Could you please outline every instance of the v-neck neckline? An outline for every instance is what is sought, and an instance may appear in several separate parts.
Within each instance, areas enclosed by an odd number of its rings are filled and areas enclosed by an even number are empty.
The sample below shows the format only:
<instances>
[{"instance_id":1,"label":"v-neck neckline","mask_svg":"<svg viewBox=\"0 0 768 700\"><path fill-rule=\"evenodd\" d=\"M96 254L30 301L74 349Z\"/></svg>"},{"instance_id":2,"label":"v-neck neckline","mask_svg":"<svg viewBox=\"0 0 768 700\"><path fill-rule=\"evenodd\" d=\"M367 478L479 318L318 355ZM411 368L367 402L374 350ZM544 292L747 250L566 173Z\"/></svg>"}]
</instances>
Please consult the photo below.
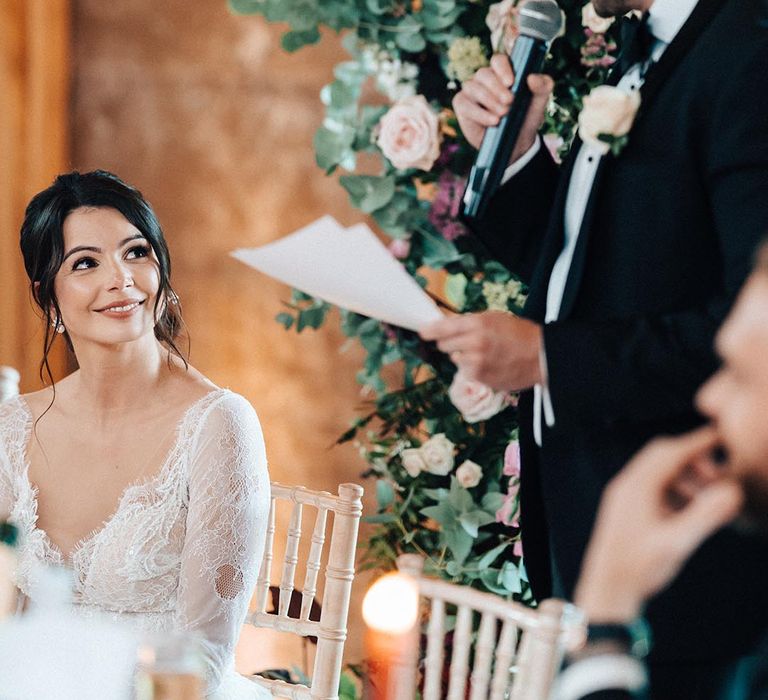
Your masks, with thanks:
<instances>
[{"instance_id":1,"label":"v-neck neckline","mask_svg":"<svg viewBox=\"0 0 768 700\"><path fill-rule=\"evenodd\" d=\"M38 527L38 504L39 488L30 481L28 450L32 434L33 414L26 400L19 395L17 398L26 415L26 422L20 454L21 464L17 466L25 488L29 490L30 505L32 512L31 532L39 537L48 553L55 559L57 564L62 564L74 568L79 554L97 541L100 535L105 532L123 509L129 495L138 490L145 490L150 487L162 483L167 477L167 473L179 446L185 426L194 410L217 394L226 393L227 389L215 388L197 399L187 407L175 427L175 436L158 471L150 476L136 479L127 484L121 492L114 511L103 520L101 524L76 541L70 552L65 555L61 547L52 540L45 529Z\"/></svg>"}]
</instances>

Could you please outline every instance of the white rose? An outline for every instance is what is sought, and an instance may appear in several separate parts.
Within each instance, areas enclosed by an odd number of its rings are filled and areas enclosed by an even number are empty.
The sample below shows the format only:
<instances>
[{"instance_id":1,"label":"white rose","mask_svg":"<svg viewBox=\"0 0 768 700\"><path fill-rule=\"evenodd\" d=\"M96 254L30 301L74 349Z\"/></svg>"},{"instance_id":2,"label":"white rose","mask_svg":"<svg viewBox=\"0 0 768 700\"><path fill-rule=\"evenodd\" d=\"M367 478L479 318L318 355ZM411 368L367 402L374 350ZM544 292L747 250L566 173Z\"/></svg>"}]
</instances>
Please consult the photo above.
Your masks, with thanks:
<instances>
[{"instance_id":1,"label":"white rose","mask_svg":"<svg viewBox=\"0 0 768 700\"><path fill-rule=\"evenodd\" d=\"M412 478L416 478L421 472L426 470L426 465L419 448L409 448L403 450L401 454L401 458L403 466L407 472Z\"/></svg>"},{"instance_id":2,"label":"white rose","mask_svg":"<svg viewBox=\"0 0 768 700\"><path fill-rule=\"evenodd\" d=\"M430 169L439 156L441 137L439 119L423 95L415 95L399 99L379 121L377 143L385 156L398 169L418 168L426 171Z\"/></svg>"},{"instance_id":3,"label":"white rose","mask_svg":"<svg viewBox=\"0 0 768 700\"><path fill-rule=\"evenodd\" d=\"M486 24L491 32L491 44L493 52L501 52L509 54L519 33L517 0L503 0L490 6L486 18Z\"/></svg>"},{"instance_id":4,"label":"white rose","mask_svg":"<svg viewBox=\"0 0 768 700\"><path fill-rule=\"evenodd\" d=\"M600 149L603 154L607 153L610 149L610 145L597 137L602 134L617 137L621 137L627 134L631 128L640 105L640 96L636 90L628 93L616 87L603 85L595 88L584 99L584 105L578 119L579 127L579 135L584 142Z\"/></svg>"},{"instance_id":5,"label":"white rose","mask_svg":"<svg viewBox=\"0 0 768 700\"><path fill-rule=\"evenodd\" d=\"M490 418L500 412L506 406L506 394L494 392L490 387L477 381L467 379L461 371L457 371L449 389L449 398L467 423L476 423Z\"/></svg>"},{"instance_id":6,"label":"white rose","mask_svg":"<svg viewBox=\"0 0 768 700\"><path fill-rule=\"evenodd\" d=\"M454 466L454 445L442 432L431 437L428 441L424 443L420 449L421 456L425 463L425 470L432 474L444 476L451 472Z\"/></svg>"},{"instance_id":7,"label":"white rose","mask_svg":"<svg viewBox=\"0 0 768 700\"><path fill-rule=\"evenodd\" d=\"M458 468L456 474L458 482L465 488L471 488L478 485L483 475L482 467L470 460L465 460Z\"/></svg>"},{"instance_id":8,"label":"white rose","mask_svg":"<svg viewBox=\"0 0 768 700\"><path fill-rule=\"evenodd\" d=\"M588 2L582 9L582 25L593 32L601 34L606 32L615 21L615 17L601 17L596 11L592 2Z\"/></svg>"}]
</instances>

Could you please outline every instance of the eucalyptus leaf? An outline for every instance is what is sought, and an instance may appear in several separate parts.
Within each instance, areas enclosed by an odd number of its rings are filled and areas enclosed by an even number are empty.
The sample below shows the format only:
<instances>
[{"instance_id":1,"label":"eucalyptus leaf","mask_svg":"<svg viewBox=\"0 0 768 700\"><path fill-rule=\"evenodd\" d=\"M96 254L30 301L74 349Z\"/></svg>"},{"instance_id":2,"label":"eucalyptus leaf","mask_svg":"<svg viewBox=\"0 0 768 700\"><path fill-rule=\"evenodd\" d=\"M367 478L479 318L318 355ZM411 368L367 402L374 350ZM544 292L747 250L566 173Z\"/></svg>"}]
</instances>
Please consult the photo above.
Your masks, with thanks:
<instances>
[{"instance_id":1,"label":"eucalyptus leaf","mask_svg":"<svg viewBox=\"0 0 768 700\"><path fill-rule=\"evenodd\" d=\"M521 579L519 569L511 562L505 562L502 568L500 576L500 584L508 591L513 594L522 592Z\"/></svg>"},{"instance_id":2,"label":"eucalyptus leaf","mask_svg":"<svg viewBox=\"0 0 768 700\"><path fill-rule=\"evenodd\" d=\"M286 330L290 329L294 323L295 319L292 315L288 313L283 312L276 315L275 320L282 325L283 325Z\"/></svg>"},{"instance_id":3,"label":"eucalyptus leaf","mask_svg":"<svg viewBox=\"0 0 768 700\"><path fill-rule=\"evenodd\" d=\"M462 528L456 528L445 530L443 534L445 543L452 554L455 561L461 564L463 564L470 552L474 543L474 539Z\"/></svg>"},{"instance_id":4,"label":"eucalyptus leaf","mask_svg":"<svg viewBox=\"0 0 768 700\"><path fill-rule=\"evenodd\" d=\"M441 268L450 263L459 259L460 255L455 245L451 242L437 235L422 231L423 259L424 264L434 268Z\"/></svg>"},{"instance_id":5,"label":"eucalyptus leaf","mask_svg":"<svg viewBox=\"0 0 768 700\"><path fill-rule=\"evenodd\" d=\"M378 506L380 510L384 510L394 503L395 493L392 484L388 481L380 479L376 483L376 494Z\"/></svg>"},{"instance_id":6,"label":"eucalyptus leaf","mask_svg":"<svg viewBox=\"0 0 768 700\"><path fill-rule=\"evenodd\" d=\"M281 39L281 46L288 52L294 52L305 46L317 43L320 39L320 33L316 27L311 29L302 31L292 31L285 33Z\"/></svg>"},{"instance_id":7,"label":"eucalyptus leaf","mask_svg":"<svg viewBox=\"0 0 768 700\"><path fill-rule=\"evenodd\" d=\"M487 568L493 564L500 555L510 546L508 542L504 542L487 552L478 560L477 565L478 569L482 570Z\"/></svg>"},{"instance_id":8,"label":"eucalyptus leaf","mask_svg":"<svg viewBox=\"0 0 768 700\"><path fill-rule=\"evenodd\" d=\"M366 213L371 213L386 205L393 198L395 191L395 179L391 176L379 177L381 176L345 175L340 178L340 184L348 191L352 204Z\"/></svg>"}]
</instances>

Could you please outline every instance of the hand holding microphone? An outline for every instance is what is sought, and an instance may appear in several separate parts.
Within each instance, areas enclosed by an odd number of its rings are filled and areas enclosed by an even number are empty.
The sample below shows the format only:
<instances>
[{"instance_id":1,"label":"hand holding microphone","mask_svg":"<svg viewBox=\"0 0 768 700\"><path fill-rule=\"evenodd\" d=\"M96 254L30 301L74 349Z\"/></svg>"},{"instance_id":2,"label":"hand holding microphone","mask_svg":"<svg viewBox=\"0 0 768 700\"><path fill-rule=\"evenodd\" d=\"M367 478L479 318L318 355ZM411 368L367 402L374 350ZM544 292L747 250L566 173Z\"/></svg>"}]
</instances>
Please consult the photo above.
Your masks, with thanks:
<instances>
[{"instance_id":1,"label":"hand holding microphone","mask_svg":"<svg viewBox=\"0 0 768 700\"><path fill-rule=\"evenodd\" d=\"M552 89L552 81L540 74L551 42L560 34L563 26L563 13L555 0L527 0L519 6L519 33L510 56L495 56L489 69L481 69L463 88L454 101L454 107L464 135L473 146L479 144L479 151L469 177L463 198L461 213L465 220L475 220L482 217L489 202L499 185L507 165L531 147L543 122L547 101Z\"/></svg>"},{"instance_id":2,"label":"hand holding microphone","mask_svg":"<svg viewBox=\"0 0 768 700\"><path fill-rule=\"evenodd\" d=\"M502 54L496 54L491 59L489 67L482 68L468 81L463 84L461 91L453 98L453 107L463 133L469 144L479 150L486 128L496 126L507 113L515 99L509 89L514 84L514 74L508 57ZM533 74L528 76L528 86L532 95L530 107L518 139L507 165L517 160L532 147L544 122L547 105L554 87L554 82L550 76L542 74Z\"/></svg>"}]
</instances>

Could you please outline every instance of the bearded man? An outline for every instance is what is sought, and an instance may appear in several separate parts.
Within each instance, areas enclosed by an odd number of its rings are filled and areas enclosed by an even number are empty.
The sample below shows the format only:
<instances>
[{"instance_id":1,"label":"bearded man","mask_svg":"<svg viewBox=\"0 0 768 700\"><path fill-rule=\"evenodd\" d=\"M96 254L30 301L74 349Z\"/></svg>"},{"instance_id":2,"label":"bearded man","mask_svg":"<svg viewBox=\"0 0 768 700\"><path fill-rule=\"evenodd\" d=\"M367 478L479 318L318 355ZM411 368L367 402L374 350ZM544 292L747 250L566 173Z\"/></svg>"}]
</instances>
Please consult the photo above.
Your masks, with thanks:
<instances>
[{"instance_id":1,"label":"bearded man","mask_svg":"<svg viewBox=\"0 0 768 700\"><path fill-rule=\"evenodd\" d=\"M598 13L620 15L636 9L644 14L624 48L624 58L609 81L625 110L640 104L625 144L618 154L608 151L590 126L603 120L586 113L582 133L559 171L538 137L552 86L550 78L533 75L527 83L535 95L503 184L475 232L498 259L530 285L524 319L496 311L448 318L423 330L422 337L436 342L468 376L502 390L521 390L520 413L522 461L521 508L526 564L536 596L572 595L603 488L641 446L657 434L686 432L702 422L692 404L696 389L719 367L712 340L748 273L753 249L768 227L768 28L763 0L593 0ZM646 613L656 640L649 662L653 700L715 698L737 660L761 634L768 620L768 562L762 542L729 529L714 536L689 562L672 587L650 602ZM464 85L453 103L462 129L469 142L478 146L485 130L509 110L512 74L507 57L497 56Z\"/></svg>"},{"instance_id":2,"label":"bearded man","mask_svg":"<svg viewBox=\"0 0 768 700\"><path fill-rule=\"evenodd\" d=\"M641 661L632 655L632 630L647 599L669 583L703 540L724 524L739 516L739 526L768 534L768 338L768 242L760 251L756 268L716 340L724 367L702 387L696 399L700 408L711 420L711 425L681 437L657 439L643 449L606 489L574 599L591 620L586 645L572 655L571 663L559 678L557 700L573 700L587 696L595 700L622 700L642 686L644 671ZM755 650L751 664L743 664L739 687L732 687L729 697L763 699L768 691L768 637ZM768 536L764 541L768 555Z\"/></svg>"}]
</instances>

